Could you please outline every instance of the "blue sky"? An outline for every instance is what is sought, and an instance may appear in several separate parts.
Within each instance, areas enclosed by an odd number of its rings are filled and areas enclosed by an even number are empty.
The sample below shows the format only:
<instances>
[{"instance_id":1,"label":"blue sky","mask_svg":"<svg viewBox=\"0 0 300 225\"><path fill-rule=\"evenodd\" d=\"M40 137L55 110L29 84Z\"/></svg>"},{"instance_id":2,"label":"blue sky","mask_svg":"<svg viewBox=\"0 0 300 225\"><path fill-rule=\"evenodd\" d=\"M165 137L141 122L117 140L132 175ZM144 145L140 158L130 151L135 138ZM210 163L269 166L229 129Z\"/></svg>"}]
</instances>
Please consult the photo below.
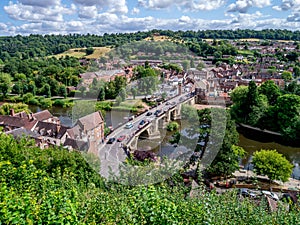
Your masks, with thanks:
<instances>
[{"instance_id":1,"label":"blue sky","mask_svg":"<svg viewBox=\"0 0 300 225\"><path fill-rule=\"evenodd\" d=\"M87 33L96 34L143 31L157 29L185 30L228 29L254 29L258 30L270 28L275 29L283 29L296 30L300 29L300 0L10 0L1 0L0 5L0 35L35 34L57 34L80 33L85 34Z\"/></svg>"}]
</instances>

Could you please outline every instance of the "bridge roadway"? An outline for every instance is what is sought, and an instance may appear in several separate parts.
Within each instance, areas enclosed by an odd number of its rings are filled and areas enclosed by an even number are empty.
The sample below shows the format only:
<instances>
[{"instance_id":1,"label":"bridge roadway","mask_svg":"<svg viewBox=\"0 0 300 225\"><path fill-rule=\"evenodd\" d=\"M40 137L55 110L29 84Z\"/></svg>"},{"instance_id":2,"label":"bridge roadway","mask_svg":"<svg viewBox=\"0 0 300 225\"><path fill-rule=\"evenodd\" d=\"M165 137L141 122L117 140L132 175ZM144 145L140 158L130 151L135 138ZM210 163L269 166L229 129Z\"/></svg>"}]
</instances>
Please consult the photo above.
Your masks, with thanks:
<instances>
[{"instance_id":1,"label":"bridge roadway","mask_svg":"<svg viewBox=\"0 0 300 225\"><path fill-rule=\"evenodd\" d=\"M162 110L158 117L162 117L169 109L180 104L190 101L194 97L189 94L191 93L184 93L181 95L175 96L175 97L165 102L163 102L159 105L147 111L136 117L130 121L132 123L133 127L129 129L125 128L125 124L115 129L112 133L107 136L107 141L103 144L98 145L98 152L100 160L101 166L100 172L102 176L108 178L110 172L115 175L119 175L119 167L125 160L127 156L125 151L122 146L127 145L133 135L140 130L139 125L140 121L143 120L151 122L157 118L154 114L156 110ZM121 135L125 135L127 137L121 142L117 142L117 140ZM112 144L106 143L110 138L114 138L116 139ZM152 116L146 116L147 112L152 112ZM144 126L148 126L147 122Z\"/></svg>"}]
</instances>

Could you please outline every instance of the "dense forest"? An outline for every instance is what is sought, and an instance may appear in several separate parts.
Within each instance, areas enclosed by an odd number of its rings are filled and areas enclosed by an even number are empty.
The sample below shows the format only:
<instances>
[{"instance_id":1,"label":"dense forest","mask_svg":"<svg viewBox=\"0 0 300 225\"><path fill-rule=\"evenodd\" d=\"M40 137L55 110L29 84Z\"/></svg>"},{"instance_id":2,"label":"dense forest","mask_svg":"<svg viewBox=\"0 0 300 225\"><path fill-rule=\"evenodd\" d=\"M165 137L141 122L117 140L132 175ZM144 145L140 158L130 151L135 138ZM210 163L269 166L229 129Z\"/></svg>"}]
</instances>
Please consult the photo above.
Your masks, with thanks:
<instances>
[{"instance_id":1,"label":"dense forest","mask_svg":"<svg viewBox=\"0 0 300 225\"><path fill-rule=\"evenodd\" d=\"M276 40L291 40L300 41L300 31L278 30L269 29L260 31L250 30L241 30L216 30L194 31L182 31L160 30L154 30L146 32L107 34L100 36L89 34L84 35L80 34L58 35L35 35L23 36L19 35L11 37L0 37L0 59L3 61L7 60L11 57L15 57L23 59L26 59L34 57L41 57L61 53L71 48L95 47L110 46L117 47L123 44L135 41L139 41L152 36L155 34L165 35L176 40L193 41L199 42L203 39L229 39L252 38Z\"/></svg>"}]
</instances>

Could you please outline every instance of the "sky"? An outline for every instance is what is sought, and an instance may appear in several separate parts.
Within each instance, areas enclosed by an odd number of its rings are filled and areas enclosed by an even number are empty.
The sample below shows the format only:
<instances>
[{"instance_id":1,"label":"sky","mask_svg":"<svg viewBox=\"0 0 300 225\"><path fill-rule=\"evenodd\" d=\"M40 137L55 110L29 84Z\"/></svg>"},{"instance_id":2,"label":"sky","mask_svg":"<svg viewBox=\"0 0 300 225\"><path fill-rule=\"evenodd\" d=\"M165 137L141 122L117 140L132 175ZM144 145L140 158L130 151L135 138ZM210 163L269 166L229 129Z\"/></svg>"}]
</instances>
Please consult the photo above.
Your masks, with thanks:
<instances>
[{"instance_id":1,"label":"sky","mask_svg":"<svg viewBox=\"0 0 300 225\"><path fill-rule=\"evenodd\" d=\"M300 30L300 0L10 0L0 0L0 36L14 35L45 34L67 34L72 33L91 34L118 33L142 31L146 31L154 29L187 30L228 29L253 29L257 30L266 29L277 29Z\"/></svg>"}]
</instances>

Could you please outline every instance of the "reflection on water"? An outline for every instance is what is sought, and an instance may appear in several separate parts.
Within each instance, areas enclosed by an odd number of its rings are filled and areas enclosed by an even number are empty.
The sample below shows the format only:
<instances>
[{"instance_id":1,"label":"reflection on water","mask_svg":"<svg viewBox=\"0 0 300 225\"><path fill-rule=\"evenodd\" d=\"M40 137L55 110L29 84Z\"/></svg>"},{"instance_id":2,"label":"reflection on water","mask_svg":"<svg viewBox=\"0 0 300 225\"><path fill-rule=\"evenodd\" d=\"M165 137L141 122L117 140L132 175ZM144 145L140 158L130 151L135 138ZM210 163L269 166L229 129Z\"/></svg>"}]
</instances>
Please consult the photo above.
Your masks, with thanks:
<instances>
[{"instance_id":1,"label":"reflection on water","mask_svg":"<svg viewBox=\"0 0 300 225\"><path fill-rule=\"evenodd\" d=\"M294 166L292 177L297 178L295 179L300 179L300 170L299 166L300 160L300 147L292 147L286 146L273 142L263 142L250 139L245 137L244 135L240 134L239 139L239 146L243 147L246 150L247 154L246 158L242 161L242 165L247 169L252 157L253 153L258 150L263 149L268 149L272 150L276 149L279 153L283 154L289 161L293 163L295 167ZM251 167L251 165L249 169L253 168Z\"/></svg>"}]
</instances>

